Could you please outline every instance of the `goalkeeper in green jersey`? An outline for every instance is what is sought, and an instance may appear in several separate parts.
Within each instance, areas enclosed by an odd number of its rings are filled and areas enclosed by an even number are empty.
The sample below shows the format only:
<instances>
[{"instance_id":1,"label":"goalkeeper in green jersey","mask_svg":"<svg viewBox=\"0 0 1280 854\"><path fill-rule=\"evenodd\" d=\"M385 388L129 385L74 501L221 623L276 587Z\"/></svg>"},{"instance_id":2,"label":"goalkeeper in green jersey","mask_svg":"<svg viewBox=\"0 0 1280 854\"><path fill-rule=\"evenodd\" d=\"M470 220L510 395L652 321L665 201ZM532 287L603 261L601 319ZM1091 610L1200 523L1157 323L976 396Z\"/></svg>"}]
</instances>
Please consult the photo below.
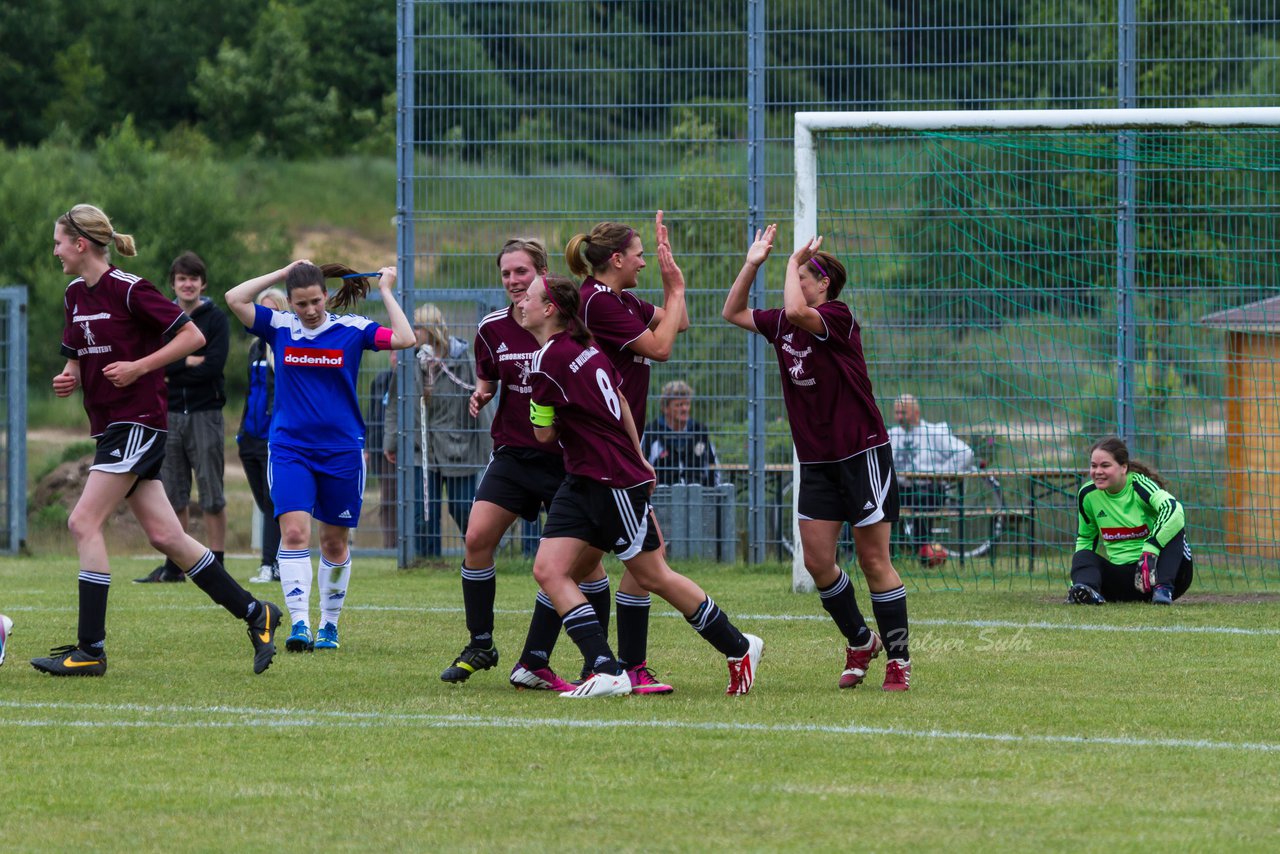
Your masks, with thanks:
<instances>
[{"instance_id":1,"label":"goalkeeper in green jersey","mask_svg":"<svg viewBox=\"0 0 1280 854\"><path fill-rule=\"evenodd\" d=\"M1080 489L1078 497L1078 537L1071 567L1071 584L1066 601L1071 604L1103 604L1107 601L1145 601L1168 606L1189 588L1193 575L1191 552L1184 533L1185 515L1183 506L1166 490L1157 473L1131 458L1123 440L1113 436L1100 439L1090 449L1090 482ZM1105 558L1097 549L1105 543Z\"/></svg>"}]
</instances>

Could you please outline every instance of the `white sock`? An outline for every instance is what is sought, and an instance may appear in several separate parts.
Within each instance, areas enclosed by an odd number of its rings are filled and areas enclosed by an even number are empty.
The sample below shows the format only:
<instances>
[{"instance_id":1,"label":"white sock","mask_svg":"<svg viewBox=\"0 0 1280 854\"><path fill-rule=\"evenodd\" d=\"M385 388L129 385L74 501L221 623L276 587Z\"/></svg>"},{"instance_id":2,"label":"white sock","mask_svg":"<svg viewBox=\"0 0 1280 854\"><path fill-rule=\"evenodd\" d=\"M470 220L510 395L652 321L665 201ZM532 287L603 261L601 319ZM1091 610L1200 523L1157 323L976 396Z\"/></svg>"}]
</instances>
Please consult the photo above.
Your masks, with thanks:
<instances>
[{"instance_id":1,"label":"white sock","mask_svg":"<svg viewBox=\"0 0 1280 854\"><path fill-rule=\"evenodd\" d=\"M337 625L347 592L351 571L351 558L349 550L345 562L341 564L333 564L321 555L319 570L319 585L321 616L321 626L327 623Z\"/></svg>"},{"instance_id":2,"label":"white sock","mask_svg":"<svg viewBox=\"0 0 1280 854\"><path fill-rule=\"evenodd\" d=\"M313 574L309 549L293 551L281 549L277 554L277 559L280 569L280 580L286 606L290 614L290 625L300 621L310 628L309 603Z\"/></svg>"}]
</instances>

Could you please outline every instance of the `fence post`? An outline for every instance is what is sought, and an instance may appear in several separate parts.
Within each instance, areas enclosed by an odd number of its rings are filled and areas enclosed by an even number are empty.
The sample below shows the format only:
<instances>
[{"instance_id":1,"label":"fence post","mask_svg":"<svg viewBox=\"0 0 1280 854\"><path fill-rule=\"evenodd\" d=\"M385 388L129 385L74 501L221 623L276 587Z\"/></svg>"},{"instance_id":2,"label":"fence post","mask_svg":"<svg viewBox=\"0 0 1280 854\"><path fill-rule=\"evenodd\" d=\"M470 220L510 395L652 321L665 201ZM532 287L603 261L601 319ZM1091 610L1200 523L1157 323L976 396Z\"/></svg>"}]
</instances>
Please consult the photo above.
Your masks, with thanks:
<instances>
[{"instance_id":1,"label":"fence post","mask_svg":"<svg viewBox=\"0 0 1280 854\"><path fill-rule=\"evenodd\" d=\"M765 43L765 0L747 0L748 201L747 241L751 241L756 230L764 227L765 195L765 89L766 64ZM766 425L764 379L764 343L761 335L747 335L748 421L747 449L748 473L747 507L748 563L761 563L765 557L766 528L765 503ZM765 304L765 281L763 271L758 271L750 292L750 303L753 308L763 308Z\"/></svg>"}]
</instances>

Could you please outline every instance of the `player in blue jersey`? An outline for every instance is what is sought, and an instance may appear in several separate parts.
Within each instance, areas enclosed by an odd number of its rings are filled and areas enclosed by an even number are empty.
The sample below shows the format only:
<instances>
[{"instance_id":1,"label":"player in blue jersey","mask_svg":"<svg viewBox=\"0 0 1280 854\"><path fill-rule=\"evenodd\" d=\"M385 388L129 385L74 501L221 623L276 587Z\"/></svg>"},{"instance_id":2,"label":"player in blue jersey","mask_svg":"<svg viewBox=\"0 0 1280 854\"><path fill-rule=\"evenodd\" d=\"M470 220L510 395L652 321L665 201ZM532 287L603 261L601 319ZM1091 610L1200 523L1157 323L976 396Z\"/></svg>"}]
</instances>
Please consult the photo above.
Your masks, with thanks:
<instances>
[{"instance_id":1,"label":"player in blue jersey","mask_svg":"<svg viewBox=\"0 0 1280 854\"><path fill-rule=\"evenodd\" d=\"M271 346L275 368L274 413L269 434L269 488L281 529L280 576L292 627L285 648L292 652L339 648L337 622L345 599L351 570L349 535L359 522L363 494L365 429L357 394L357 377L362 356L365 350L407 349L417 342L412 327L394 295L395 267L380 269L378 287L391 324L389 329L364 316L334 314L328 310L352 307L369 292L367 278L342 278L343 286L330 301L324 280L352 275L343 265L318 265L302 260L238 285L226 294L227 305L248 330ZM312 636L309 606L313 575L309 545L313 518L320 523L319 593L321 614L318 632ZM253 301L263 290L283 282L291 311L274 311Z\"/></svg>"}]
</instances>

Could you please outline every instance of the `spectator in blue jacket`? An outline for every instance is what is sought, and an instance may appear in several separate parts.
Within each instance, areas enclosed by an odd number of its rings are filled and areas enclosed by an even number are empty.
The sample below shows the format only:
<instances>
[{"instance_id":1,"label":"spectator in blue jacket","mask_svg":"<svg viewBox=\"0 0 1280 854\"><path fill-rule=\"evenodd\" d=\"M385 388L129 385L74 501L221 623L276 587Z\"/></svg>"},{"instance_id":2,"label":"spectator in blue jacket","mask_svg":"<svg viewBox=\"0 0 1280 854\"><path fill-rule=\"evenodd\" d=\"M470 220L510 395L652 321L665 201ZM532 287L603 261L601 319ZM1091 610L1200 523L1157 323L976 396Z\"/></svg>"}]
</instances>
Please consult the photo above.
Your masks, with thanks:
<instances>
[{"instance_id":1,"label":"spectator in blue jacket","mask_svg":"<svg viewBox=\"0 0 1280 854\"><path fill-rule=\"evenodd\" d=\"M253 583L279 582L280 578L277 556L280 540L280 529L268 485L268 441L274 395L274 365L269 345L254 336L249 347L248 386L240 429L237 435L238 451L255 503L262 515L261 564L258 573L248 580ZM287 298L282 289L272 288L263 292L256 301L260 304L275 311L289 311Z\"/></svg>"}]
</instances>

